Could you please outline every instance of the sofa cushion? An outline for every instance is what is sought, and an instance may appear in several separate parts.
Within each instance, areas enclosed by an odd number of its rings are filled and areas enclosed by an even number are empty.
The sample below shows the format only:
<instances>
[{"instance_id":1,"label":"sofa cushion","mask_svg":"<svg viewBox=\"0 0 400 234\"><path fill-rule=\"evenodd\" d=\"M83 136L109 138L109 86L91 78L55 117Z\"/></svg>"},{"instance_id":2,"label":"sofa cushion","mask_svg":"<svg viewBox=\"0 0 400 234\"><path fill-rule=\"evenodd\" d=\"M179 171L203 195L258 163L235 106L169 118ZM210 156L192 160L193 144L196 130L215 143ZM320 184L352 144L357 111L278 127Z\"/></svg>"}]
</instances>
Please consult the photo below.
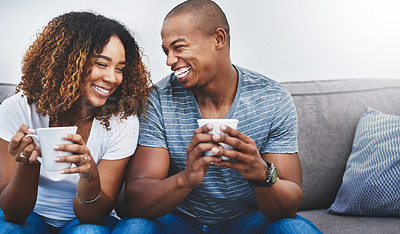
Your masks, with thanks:
<instances>
[{"instance_id":1,"label":"sofa cushion","mask_svg":"<svg viewBox=\"0 0 400 234\"><path fill-rule=\"evenodd\" d=\"M342 184L337 194L335 201L329 209L329 212L342 214L355 215L384 216L400 216L400 116L389 115L370 108L360 119L357 127L353 144L352 152L348 160Z\"/></svg>"},{"instance_id":2,"label":"sofa cushion","mask_svg":"<svg viewBox=\"0 0 400 234\"><path fill-rule=\"evenodd\" d=\"M351 152L353 137L360 116L371 106L386 113L400 115L400 80L382 79L348 79L344 80L332 80L301 82L292 82L282 83L292 95L296 105L298 118L299 132L298 138L299 154L303 171L303 190L304 198L299 210L329 208L333 202L340 186L345 169L347 160Z\"/></svg>"},{"instance_id":3,"label":"sofa cushion","mask_svg":"<svg viewBox=\"0 0 400 234\"><path fill-rule=\"evenodd\" d=\"M326 234L345 234L352 233L373 234L380 233L391 234L400 233L400 222L399 218L391 217L376 217L354 216L345 216L329 214L325 209L321 210L312 210L302 211L298 213L302 217L306 218L312 222L320 229L320 231Z\"/></svg>"}]
</instances>

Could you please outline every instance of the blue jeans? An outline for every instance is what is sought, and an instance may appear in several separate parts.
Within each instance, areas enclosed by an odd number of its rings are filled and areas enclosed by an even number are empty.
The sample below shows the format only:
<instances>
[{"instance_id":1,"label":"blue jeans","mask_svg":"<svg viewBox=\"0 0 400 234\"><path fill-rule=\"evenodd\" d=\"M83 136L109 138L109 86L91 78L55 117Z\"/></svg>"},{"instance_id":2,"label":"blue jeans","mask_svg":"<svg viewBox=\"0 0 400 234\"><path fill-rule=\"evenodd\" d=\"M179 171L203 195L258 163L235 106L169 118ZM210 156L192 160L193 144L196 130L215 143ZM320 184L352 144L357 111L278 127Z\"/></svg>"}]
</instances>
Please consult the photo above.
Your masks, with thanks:
<instances>
[{"instance_id":1,"label":"blue jeans","mask_svg":"<svg viewBox=\"0 0 400 234\"><path fill-rule=\"evenodd\" d=\"M39 233L42 234L58 233L62 234L67 233L80 233L84 234L89 233L111 233L118 221L118 219L114 217L109 215L102 221L101 225L89 224L85 224L81 225L77 219L72 220L63 227L58 228L52 226L45 223L40 216L33 212L28 218L23 225L21 225L5 221L3 215L3 213L0 209L0 234L18 233L29 234L35 234Z\"/></svg>"},{"instance_id":2,"label":"blue jeans","mask_svg":"<svg viewBox=\"0 0 400 234\"><path fill-rule=\"evenodd\" d=\"M283 219L275 221L272 221L266 218L259 211L254 212L230 219L218 224L208 226L197 222L193 219L189 219L175 212L173 212L162 217L154 219L134 218L125 218L120 221L115 228L113 233L119 234L120 233L196 233L254 233L297 233L321 233L313 223L302 217L297 215L296 218L290 219Z\"/></svg>"}]
</instances>

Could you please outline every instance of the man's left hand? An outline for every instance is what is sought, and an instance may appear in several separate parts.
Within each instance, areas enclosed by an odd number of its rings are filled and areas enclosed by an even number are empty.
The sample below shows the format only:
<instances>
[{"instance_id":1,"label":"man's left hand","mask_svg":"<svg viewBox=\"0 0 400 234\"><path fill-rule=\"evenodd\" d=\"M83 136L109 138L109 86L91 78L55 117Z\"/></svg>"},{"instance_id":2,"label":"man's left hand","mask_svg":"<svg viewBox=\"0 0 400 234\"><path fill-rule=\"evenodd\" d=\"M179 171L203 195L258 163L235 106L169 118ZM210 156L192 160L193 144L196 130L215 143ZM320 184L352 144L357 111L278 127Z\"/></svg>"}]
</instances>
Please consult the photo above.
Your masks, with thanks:
<instances>
[{"instance_id":1,"label":"man's left hand","mask_svg":"<svg viewBox=\"0 0 400 234\"><path fill-rule=\"evenodd\" d=\"M233 147L233 150L229 150L218 147L213 147L211 151L215 155L221 156L225 156L231 159L233 161L221 161L214 163L217 166L230 168L239 171L244 178L248 180L257 180L261 181L266 179L268 167L262 158L256 145L254 140L248 136L236 130L225 125L222 125L220 130L226 134L214 134L212 138L216 143L224 143L229 145Z\"/></svg>"}]
</instances>

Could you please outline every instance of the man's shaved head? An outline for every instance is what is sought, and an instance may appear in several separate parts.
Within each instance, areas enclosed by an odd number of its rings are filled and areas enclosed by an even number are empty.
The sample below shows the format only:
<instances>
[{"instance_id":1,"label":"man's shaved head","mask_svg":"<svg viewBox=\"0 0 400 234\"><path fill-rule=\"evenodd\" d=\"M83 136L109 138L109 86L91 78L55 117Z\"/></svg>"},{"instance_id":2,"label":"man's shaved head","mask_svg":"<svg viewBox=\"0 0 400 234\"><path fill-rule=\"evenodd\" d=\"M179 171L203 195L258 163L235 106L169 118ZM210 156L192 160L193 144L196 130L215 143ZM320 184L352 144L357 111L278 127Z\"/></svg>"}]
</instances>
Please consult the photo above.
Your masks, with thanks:
<instances>
[{"instance_id":1,"label":"man's shaved head","mask_svg":"<svg viewBox=\"0 0 400 234\"><path fill-rule=\"evenodd\" d=\"M228 43L229 45L230 37L229 32L230 28L226 17L224 13L220 7L214 2L210 0L188 0L178 5L169 12L165 17L164 21L172 17L184 14L189 14L193 16L197 19L197 26L207 35L212 35L217 28L222 28L226 32Z\"/></svg>"}]
</instances>

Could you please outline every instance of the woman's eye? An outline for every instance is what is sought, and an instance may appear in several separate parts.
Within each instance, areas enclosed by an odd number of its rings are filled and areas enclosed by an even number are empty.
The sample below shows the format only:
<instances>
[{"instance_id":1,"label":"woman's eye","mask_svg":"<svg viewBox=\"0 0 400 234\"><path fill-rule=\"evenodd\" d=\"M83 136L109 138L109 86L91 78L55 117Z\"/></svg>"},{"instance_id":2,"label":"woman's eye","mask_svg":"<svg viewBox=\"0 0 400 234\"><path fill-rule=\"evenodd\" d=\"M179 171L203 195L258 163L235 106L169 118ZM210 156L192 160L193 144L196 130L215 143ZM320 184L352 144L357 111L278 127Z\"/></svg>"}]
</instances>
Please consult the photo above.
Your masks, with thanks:
<instances>
[{"instance_id":1,"label":"woman's eye","mask_svg":"<svg viewBox=\"0 0 400 234\"><path fill-rule=\"evenodd\" d=\"M121 68L117 68L117 71L122 72L125 70L125 67Z\"/></svg>"},{"instance_id":2,"label":"woman's eye","mask_svg":"<svg viewBox=\"0 0 400 234\"><path fill-rule=\"evenodd\" d=\"M97 65L103 67L105 67L108 66L104 63L96 62Z\"/></svg>"}]
</instances>

